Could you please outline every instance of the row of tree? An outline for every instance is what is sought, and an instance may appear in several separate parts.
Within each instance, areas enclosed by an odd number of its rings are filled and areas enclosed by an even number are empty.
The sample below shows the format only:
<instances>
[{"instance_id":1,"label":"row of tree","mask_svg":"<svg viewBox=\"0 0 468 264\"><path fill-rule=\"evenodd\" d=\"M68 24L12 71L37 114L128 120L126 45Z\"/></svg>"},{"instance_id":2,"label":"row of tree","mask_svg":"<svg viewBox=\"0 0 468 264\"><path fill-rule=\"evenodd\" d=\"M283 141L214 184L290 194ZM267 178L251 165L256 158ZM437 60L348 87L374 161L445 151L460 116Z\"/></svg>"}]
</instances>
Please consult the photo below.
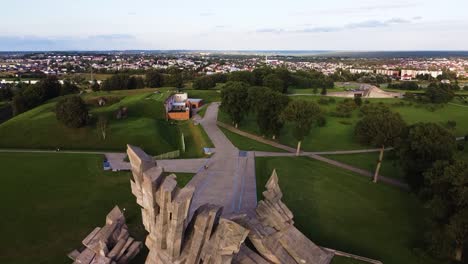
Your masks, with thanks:
<instances>
[{"instance_id":1,"label":"row of tree","mask_svg":"<svg viewBox=\"0 0 468 264\"><path fill-rule=\"evenodd\" d=\"M262 135L266 136L270 136L274 139L278 136L285 123L288 122L294 124L293 133L294 137L298 140L297 154L299 154L302 140L308 135L314 123L323 118L322 112L319 106L314 102L298 100L289 101L289 97L278 91L266 87L250 86L244 82L232 81L226 83L221 92L221 109L228 114L236 127L248 114L255 114L257 124Z\"/></svg>"},{"instance_id":2,"label":"row of tree","mask_svg":"<svg viewBox=\"0 0 468 264\"><path fill-rule=\"evenodd\" d=\"M60 96L75 93L77 93L79 90L78 86L68 81L64 81L63 86L55 76L49 76L44 79L33 85L28 85L23 88L18 89L17 94L13 96L11 105L12 109L14 115L17 115L35 107L41 104L50 99Z\"/></svg>"},{"instance_id":3,"label":"row of tree","mask_svg":"<svg viewBox=\"0 0 468 264\"><path fill-rule=\"evenodd\" d=\"M314 70L308 71L303 71L291 72L286 68L282 67L274 69L269 67L255 68L252 72L248 71L237 71L226 74L217 74L198 77L193 82L193 89L208 89L216 87L216 83L224 83L228 81L235 82L242 82L250 86L262 86L267 87L275 91L283 93L287 93L289 87L326 89L335 87L332 79L319 72Z\"/></svg>"}]
</instances>

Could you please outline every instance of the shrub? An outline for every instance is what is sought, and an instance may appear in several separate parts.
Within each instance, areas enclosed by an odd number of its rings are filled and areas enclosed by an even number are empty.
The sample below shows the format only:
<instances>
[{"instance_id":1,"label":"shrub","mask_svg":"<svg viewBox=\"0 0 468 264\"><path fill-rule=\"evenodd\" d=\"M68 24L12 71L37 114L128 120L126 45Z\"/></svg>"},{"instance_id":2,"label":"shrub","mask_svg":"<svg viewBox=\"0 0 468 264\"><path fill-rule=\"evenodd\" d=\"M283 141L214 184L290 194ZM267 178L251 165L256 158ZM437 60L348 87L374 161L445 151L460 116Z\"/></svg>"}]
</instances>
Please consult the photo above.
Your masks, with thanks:
<instances>
[{"instance_id":1,"label":"shrub","mask_svg":"<svg viewBox=\"0 0 468 264\"><path fill-rule=\"evenodd\" d=\"M70 97L64 98L57 103L55 111L57 120L62 123L69 127L74 128L78 128L83 126L87 124L88 118L88 112L85 104L83 100L78 96L74 96Z\"/></svg>"},{"instance_id":2,"label":"shrub","mask_svg":"<svg viewBox=\"0 0 468 264\"><path fill-rule=\"evenodd\" d=\"M316 121L317 125L317 126L322 127L324 127L326 125L327 121L324 115L319 115L321 116L318 116Z\"/></svg>"},{"instance_id":3,"label":"shrub","mask_svg":"<svg viewBox=\"0 0 468 264\"><path fill-rule=\"evenodd\" d=\"M448 121L447 121L446 125L445 123L446 128L451 129L452 129L452 130L456 128L457 124L456 121L450 120Z\"/></svg>"},{"instance_id":4,"label":"shrub","mask_svg":"<svg viewBox=\"0 0 468 264\"><path fill-rule=\"evenodd\" d=\"M329 104L329 100L327 98L323 97L321 97L318 101L319 104L323 105L327 105Z\"/></svg>"}]
</instances>

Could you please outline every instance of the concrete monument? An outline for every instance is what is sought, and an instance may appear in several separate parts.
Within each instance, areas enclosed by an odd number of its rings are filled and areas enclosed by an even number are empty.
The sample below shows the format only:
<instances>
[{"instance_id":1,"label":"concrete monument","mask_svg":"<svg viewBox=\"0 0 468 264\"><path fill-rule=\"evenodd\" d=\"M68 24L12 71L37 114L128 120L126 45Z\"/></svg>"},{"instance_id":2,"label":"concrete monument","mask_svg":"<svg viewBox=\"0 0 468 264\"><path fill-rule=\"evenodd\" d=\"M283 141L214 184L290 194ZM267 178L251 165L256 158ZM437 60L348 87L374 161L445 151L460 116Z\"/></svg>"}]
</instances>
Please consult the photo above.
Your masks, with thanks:
<instances>
[{"instance_id":1,"label":"concrete monument","mask_svg":"<svg viewBox=\"0 0 468 264\"><path fill-rule=\"evenodd\" d=\"M72 251L68 256L72 259L74 264L126 264L138 254L142 246L142 243L134 240L129 234L127 226L125 223L125 218L120 209L116 206L106 217L106 223L104 227L96 227L82 242L84 246L83 248Z\"/></svg>"}]
</instances>

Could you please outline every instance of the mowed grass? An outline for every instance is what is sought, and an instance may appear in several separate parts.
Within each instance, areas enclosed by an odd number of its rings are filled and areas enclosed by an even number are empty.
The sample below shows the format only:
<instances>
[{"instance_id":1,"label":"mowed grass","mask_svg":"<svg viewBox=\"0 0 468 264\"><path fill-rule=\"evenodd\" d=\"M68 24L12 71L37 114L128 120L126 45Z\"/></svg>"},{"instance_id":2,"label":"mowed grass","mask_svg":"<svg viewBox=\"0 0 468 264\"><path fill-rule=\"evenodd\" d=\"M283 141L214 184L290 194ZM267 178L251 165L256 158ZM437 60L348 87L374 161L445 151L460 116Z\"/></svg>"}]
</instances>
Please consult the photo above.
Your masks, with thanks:
<instances>
[{"instance_id":1,"label":"mowed grass","mask_svg":"<svg viewBox=\"0 0 468 264\"><path fill-rule=\"evenodd\" d=\"M302 148L306 151L322 151L343 150L362 149L370 147L361 144L356 141L354 134L354 128L360 117L358 109L354 110L350 118L333 117L331 113L336 109L336 104L345 99L341 98L335 98L335 103L320 106L326 113L327 124L323 127L314 126L309 135L302 141ZM392 110L400 113L405 121L409 124L413 124L419 122L432 122L444 125L450 120L456 121L457 125L453 132L455 136L462 136L468 133L468 107L464 107L452 104L448 104L432 111L428 109L427 105L414 103L410 105L409 103L400 99L365 99L373 104L381 102L389 106ZM296 146L297 142L292 133L293 129L291 124L286 124L283 129L278 139L278 142L292 147ZM248 132L260 135L256 121L255 116L251 113L240 123L239 128ZM305 100L317 102L321 96L292 96L291 100ZM226 113L220 112L217 120L229 124L232 123ZM405 102L402 106L399 102Z\"/></svg>"},{"instance_id":2,"label":"mowed grass","mask_svg":"<svg viewBox=\"0 0 468 264\"><path fill-rule=\"evenodd\" d=\"M166 121L163 102L172 92L170 88L160 88L161 93L154 93L155 89L127 90L123 91L101 92L87 94L83 97L85 101L89 102L103 96L107 97L120 98L118 102L102 107L89 105L89 110L92 117L88 125L78 129L69 128L58 122L54 112L56 102L60 99L56 99L17 116L0 125L0 148L56 149L91 150L124 151L127 143L141 147L150 154L155 155L180 149L181 130L188 141L187 148L187 157L201 156L203 146L210 145L202 128L185 125ZM96 125L98 115L108 116L109 122L106 140L102 139ZM128 118L117 120L115 114L119 107L128 107Z\"/></svg>"},{"instance_id":3,"label":"mowed grass","mask_svg":"<svg viewBox=\"0 0 468 264\"><path fill-rule=\"evenodd\" d=\"M215 147L201 125L195 125L191 119L187 121L179 121L178 124L180 131L184 136L185 146L186 151L180 155L184 158L194 158L201 157L205 156L203 148L206 147Z\"/></svg>"},{"instance_id":4,"label":"mowed grass","mask_svg":"<svg viewBox=\"0 0 468 264\"><path fill-rule=\"evenodd\" d=\"M99 155L62 154L56 153L48 154L0 153L0 166L2 167L0 191L0 209L2 213L0 219L0 228L2 235L0 239L0 263L12 263L19 264L42 263L54 264L71 263L66 255L74 249L82 247L81 241L96 227L104 226L106 214L116 205L126 209L125 214L130 232L134 237L141 241L146 235L141 223L141 212L130 190L130 172L104 172L102 168L103 157ZM143 263L145 252L133 263Z\"/></svg>"},{"instance_id":5,"label":"mowed grass","mask_svg":"<svg viewBox=\"0 0 468 264\"><path fill-rule=\"evenodd\" d=\"M278 152L285 152L285 150L276 148L272 146L250 139L230 131L224 128L220 127L219 126L220 129L226 136L231 142L236 147L241 150L250 151L257 151Z\"/></svg>"},{"instance_id":6,"label":"mowed grass","mask_svg":"<svg viewBox=\"0 0 468 264\"><path fill-rule=\"evenodd\" d=\"M374 152L370 153L345 154L335 155L325 155L325 157L353 166L372 172L374 172L379 158L379 152ZM402 169L399 164L399 161L395 153L386 151L388 152L384 152L384 156L379 175L383 176L403 180L404 178L404 173Z\"/></svg>"},{"instance_id":7,"label":"mowed grass","mask_svg":"<svg viewBox=\"0 0 468 264\"><path fill-rule=\"evenodd\" d=\"M272 157L266 158L256 158L257 187L259 200L266 182L275 168L279 177L279 183L284 195L283 200L295 215L295 226L318 245L379 260L386 264L416 263L429 264L436 262L419 254L415 248L421 247L421 241L424 230L425 218L426 213L414 195L390 186L373 184L368 179L315 160L304 157Z\"/></svg>"}]
</instances>

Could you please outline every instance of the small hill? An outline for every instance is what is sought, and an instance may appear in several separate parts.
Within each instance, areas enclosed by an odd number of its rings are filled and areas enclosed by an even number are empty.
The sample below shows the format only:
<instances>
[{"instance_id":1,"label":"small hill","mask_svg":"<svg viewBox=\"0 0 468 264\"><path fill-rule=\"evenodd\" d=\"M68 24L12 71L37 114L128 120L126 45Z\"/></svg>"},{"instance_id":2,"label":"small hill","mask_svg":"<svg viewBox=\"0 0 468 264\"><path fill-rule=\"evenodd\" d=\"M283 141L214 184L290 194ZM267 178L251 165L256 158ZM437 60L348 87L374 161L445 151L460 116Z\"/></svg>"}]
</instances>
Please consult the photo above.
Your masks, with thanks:
<instances>
[{"instance_id":1,"label":"small hill","mask_svg":"<svg viewBox=\"0 0 468 264\"><path fill-rule=\"evenodd\" d=\"M87 102L91 117L90 123L85 127L77 129L68 128L57 121L54 111L58 98L54 100L15 117L0 125L0 148L56 149L95 150L124 151L126 144L137 145L154 155L179 149L180 143L180 133L177 125L171 124L165 120L163 101L170 93L166 90L159 94L154 94L152 90L145 89L138 91L133 90L126 92L120 91L105 93L97 93L84 96L83 99ZM106 115L109 119L108 136L104 141L100 136L96 124L98 115ZM128 117L119 120L114 116L119 107L128 107ZM110 98L105 106L100 107L94 102L101 97Z\"/></svg>"}]
</instances>

